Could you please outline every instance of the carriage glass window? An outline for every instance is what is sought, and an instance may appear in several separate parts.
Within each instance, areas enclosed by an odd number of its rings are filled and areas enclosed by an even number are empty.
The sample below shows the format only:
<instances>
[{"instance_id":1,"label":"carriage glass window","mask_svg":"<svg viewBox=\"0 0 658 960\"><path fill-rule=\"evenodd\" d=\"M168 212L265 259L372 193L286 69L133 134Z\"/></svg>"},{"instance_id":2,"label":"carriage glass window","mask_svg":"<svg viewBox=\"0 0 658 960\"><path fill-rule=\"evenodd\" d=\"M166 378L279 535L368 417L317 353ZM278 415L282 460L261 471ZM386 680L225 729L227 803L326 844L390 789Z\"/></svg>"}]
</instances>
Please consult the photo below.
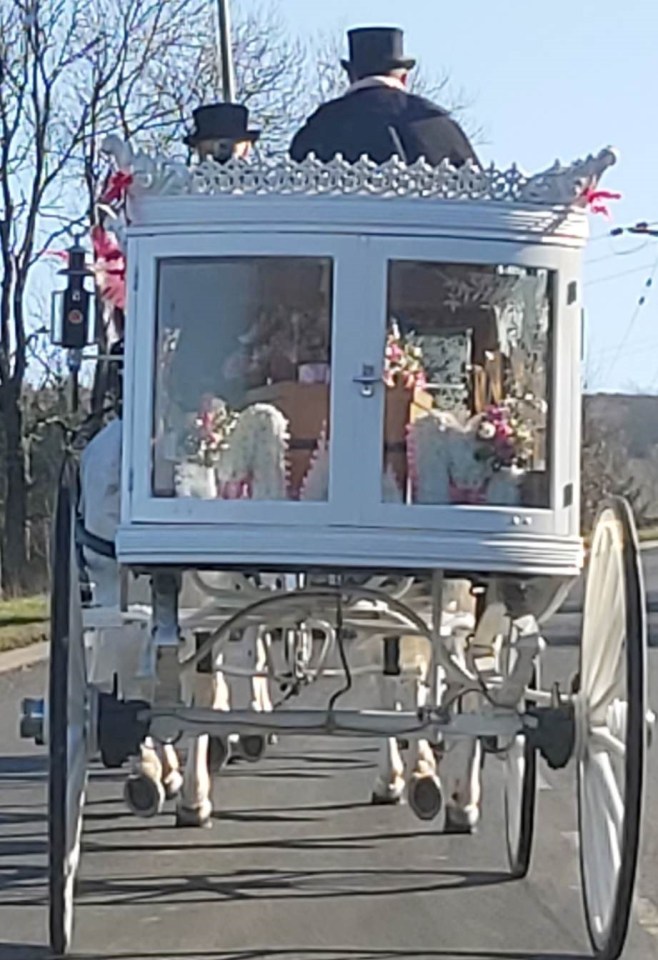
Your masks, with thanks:
<instances>
[{"instance_id":1,"label":"carriage glass window","mask_svg":"<svg viewBox=\"0 0 658 960\"><path fill-rule=\"evenodd\" d=\"M330 259L299 257L169 258L159 261L152 478L154 496L270 500L327 500L331 327L333 266Z\"/></svg>"},{"instance_id":2,"label":"carriage glass window","mask_svg":"<svg viewBox=\"0 0 658 960\"><path fill-rule=\"evenodd\" d=\"M553 275L548 270L506 266L393 261L388 268L387 329L384 364L385 402L382 497L385 502L416 504L469 504L549 507L549 437Z\"/></svg>"}]
</instances>

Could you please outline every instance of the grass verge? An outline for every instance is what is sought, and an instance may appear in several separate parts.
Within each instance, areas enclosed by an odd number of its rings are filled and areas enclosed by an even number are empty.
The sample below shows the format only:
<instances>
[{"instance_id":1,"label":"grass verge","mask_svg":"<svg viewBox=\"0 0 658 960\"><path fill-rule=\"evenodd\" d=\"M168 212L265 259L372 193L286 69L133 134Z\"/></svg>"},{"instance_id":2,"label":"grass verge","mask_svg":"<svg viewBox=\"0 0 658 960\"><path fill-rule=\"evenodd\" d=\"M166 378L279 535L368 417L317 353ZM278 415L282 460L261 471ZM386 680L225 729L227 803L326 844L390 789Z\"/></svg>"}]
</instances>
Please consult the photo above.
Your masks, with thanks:
<instances>
[{"instance_id":1,"label":"grass verge","mask_svg":"<svg viewBox=\"0 0 658 960\"><path fill-rule=\"evenodd\" d=\"M0 601L0 653L21 648L47 639L49 630L48 619L48 598L44 596L29 597Z\"/></svg>"}]
</instances>

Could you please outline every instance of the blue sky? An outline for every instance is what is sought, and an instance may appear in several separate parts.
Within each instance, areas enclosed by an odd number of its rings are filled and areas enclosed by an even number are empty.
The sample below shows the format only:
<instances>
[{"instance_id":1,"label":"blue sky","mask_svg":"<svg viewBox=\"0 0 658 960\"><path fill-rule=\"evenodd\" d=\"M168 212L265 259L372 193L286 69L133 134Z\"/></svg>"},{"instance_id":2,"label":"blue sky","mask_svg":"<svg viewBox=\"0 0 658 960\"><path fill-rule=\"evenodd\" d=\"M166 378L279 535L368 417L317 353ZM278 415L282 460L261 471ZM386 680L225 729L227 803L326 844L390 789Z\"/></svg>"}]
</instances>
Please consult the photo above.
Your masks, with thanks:
<instances>
[{"instance_id":1,"label":"blue sky","mask_svg":"<svg viewBox=\"0 0 658 960\"><path fill-rule=\"evenodd\" d=\"M483 160L507 165L514 161L528 171L543 169L558 157L566 162L612 144L620 150L620 163L607 174L603 186L623 193L623 200L612 203L613 226L658 219L658 130L655 87L657 70L658 4L653 0L497 0L476 0L451 4L433 0L334 0L331 4L301 0L280 0L280 8L293 31L310 36L319 30L340 32L349 26L394 25L404 28L406 49L419 60L426 72L449 70L455 86L463 88L472 102L472 119L484 128L486 141L478 149ZM658 239L644 243L636 238L607 239L607 221L596 215L591 222L593 240L585 253L587 347L586 370L589 389L658 392ZM655 264L656 289L640 310L634 309Z\"/></svg>"}]
</instances>

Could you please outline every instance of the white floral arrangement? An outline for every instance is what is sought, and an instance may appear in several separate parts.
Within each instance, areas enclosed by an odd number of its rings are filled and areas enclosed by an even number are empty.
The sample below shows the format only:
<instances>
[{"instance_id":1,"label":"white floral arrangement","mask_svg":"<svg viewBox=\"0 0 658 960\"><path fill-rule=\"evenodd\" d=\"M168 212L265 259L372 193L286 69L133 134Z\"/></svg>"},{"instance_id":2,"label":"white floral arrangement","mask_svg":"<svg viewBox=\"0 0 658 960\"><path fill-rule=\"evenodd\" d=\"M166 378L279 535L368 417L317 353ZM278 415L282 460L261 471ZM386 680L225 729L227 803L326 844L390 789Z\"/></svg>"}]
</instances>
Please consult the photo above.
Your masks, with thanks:
<instances>
[{"instance_id":1,"label":"white floral arrangement","mask_svg":"<svg viewBox=\"0 0 658 960\"><path fill-rule=\"evenodd\" d=\"M195 419L196 439L191 446L192 454L188 461L177 465L175 472L175 490L178 497L198 497L204 499L235 499L278 500L287 499L287 479L286 456L289 440L288 421L277 408L268 404L253 404L240 413L231 412L222 401L214 399L202 418Z\"/></svg>"},{"instance_id":2,"label":"white floral arrangement","mask_svg":"<svg viewBox=\"0 0 658 960\"><path fill-rule=\"evenodd\" d=\"M464 425L453 414L432 412L410 425L408 436L408 457L415 504L464 504L517 505L520 500L520 484L525 471L513 461L503 464L488 456L481 456L483 438L478 433L483 421L482 415L472 418Z\"/></svg>"},{"instance_id":3,"label":"white floral arrangement","mask_svg":"<svg viewBox=\"0 0 658 960\"><path fill-rule=\"evenodd\" d=\"M261 403L251 405L241 412L231 433L226 449L222 451L216 470L218 478L220 495L225 499L283 500L288 498L288 483L286 457L289 441L289 425L284 415L273 405Z\"/></svg>"},{"instance_id":4,"label":"white floral arrangement","mask_svg":"<svg viewBox=\"0 0 658 960\"><path fill-rule=\"evenodd\" d=\"M311 458L309 468L302 482L299 494L299 501L326 502L329 495L329 447L327 435L327 423L323 421L321 432Z\"/></svg>"},{"instance_id":5,"label":"white floral arrangement","mask_svg":"<svg viewBox=\"0 0 658 960\"><path fill-rule=\"evenodd\" d=\"M197 462L187 461L175 465L174 472L174 486L176 497L181 498L214 499L218 496L217 480L214 468L204 466Z\"/></svg>"}]
</instances>

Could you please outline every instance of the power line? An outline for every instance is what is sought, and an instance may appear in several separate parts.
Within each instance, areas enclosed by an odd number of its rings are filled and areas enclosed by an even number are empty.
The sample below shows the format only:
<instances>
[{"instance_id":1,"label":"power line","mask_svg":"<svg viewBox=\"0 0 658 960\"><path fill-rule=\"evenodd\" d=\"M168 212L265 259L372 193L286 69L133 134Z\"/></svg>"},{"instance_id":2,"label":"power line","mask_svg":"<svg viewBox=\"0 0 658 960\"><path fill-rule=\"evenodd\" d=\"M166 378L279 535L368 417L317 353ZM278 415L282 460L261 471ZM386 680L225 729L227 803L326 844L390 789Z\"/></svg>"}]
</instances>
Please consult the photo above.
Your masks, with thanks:
<instances>
[{"instance_id":1,"label":"power line","mask_svg":"<svg viewBox=\"0 0 658 960\"><path fill-rule=\"evenodd\" d=\"M598 277L587 281L583 284L586 287L606 282L626 276L633 275L646 270L650 270L654 268L654 263L646 263L635 268L630 269L613 273L602 277Z\"/></svg>"},{"instance_id":2,"label":"power line","mask_svg":"<svg viewBox=\"0 0 658 960\"><path fill-rule=\"evenodd\" d=\"M636 341L632 346L619 350L618 346L610 347L606 347L594 350L587 350L588 357L597 358L604 358L610 355L615 354L623 356L627 356L642 352L654 347L658 347L658 339L654 337L655 338Z\"/></svg>"},{"instance_id":3,"label":"power line","mask_svg":"<svg viewBox=\"0 0 658 960\"><path fill-rule=\"evenodd\" d=\"M606 379L610 376L624 345L631 333L640 312L646 301L647 293L642 293L639 298L634 309L626 329L619 343L617 354L613 357L609 368L606 375ZM648 291L652 287L653 279L658 268L658 257L656 257L649 276L644 283L644 290Z\"/></svg>"},{"instance_id":4,"label":"power line","mask_svg":"<svg viewBox=\"0 0 658 960\"><path fill-rule=\"evenodd\" d=\"M607 261L618 257L631 256L645 249L649 242L646 240L638 246L634 247L629 250L617 250L599 257L583 260L586 266L592 265Z\"/></svg>"}]
</instances>

